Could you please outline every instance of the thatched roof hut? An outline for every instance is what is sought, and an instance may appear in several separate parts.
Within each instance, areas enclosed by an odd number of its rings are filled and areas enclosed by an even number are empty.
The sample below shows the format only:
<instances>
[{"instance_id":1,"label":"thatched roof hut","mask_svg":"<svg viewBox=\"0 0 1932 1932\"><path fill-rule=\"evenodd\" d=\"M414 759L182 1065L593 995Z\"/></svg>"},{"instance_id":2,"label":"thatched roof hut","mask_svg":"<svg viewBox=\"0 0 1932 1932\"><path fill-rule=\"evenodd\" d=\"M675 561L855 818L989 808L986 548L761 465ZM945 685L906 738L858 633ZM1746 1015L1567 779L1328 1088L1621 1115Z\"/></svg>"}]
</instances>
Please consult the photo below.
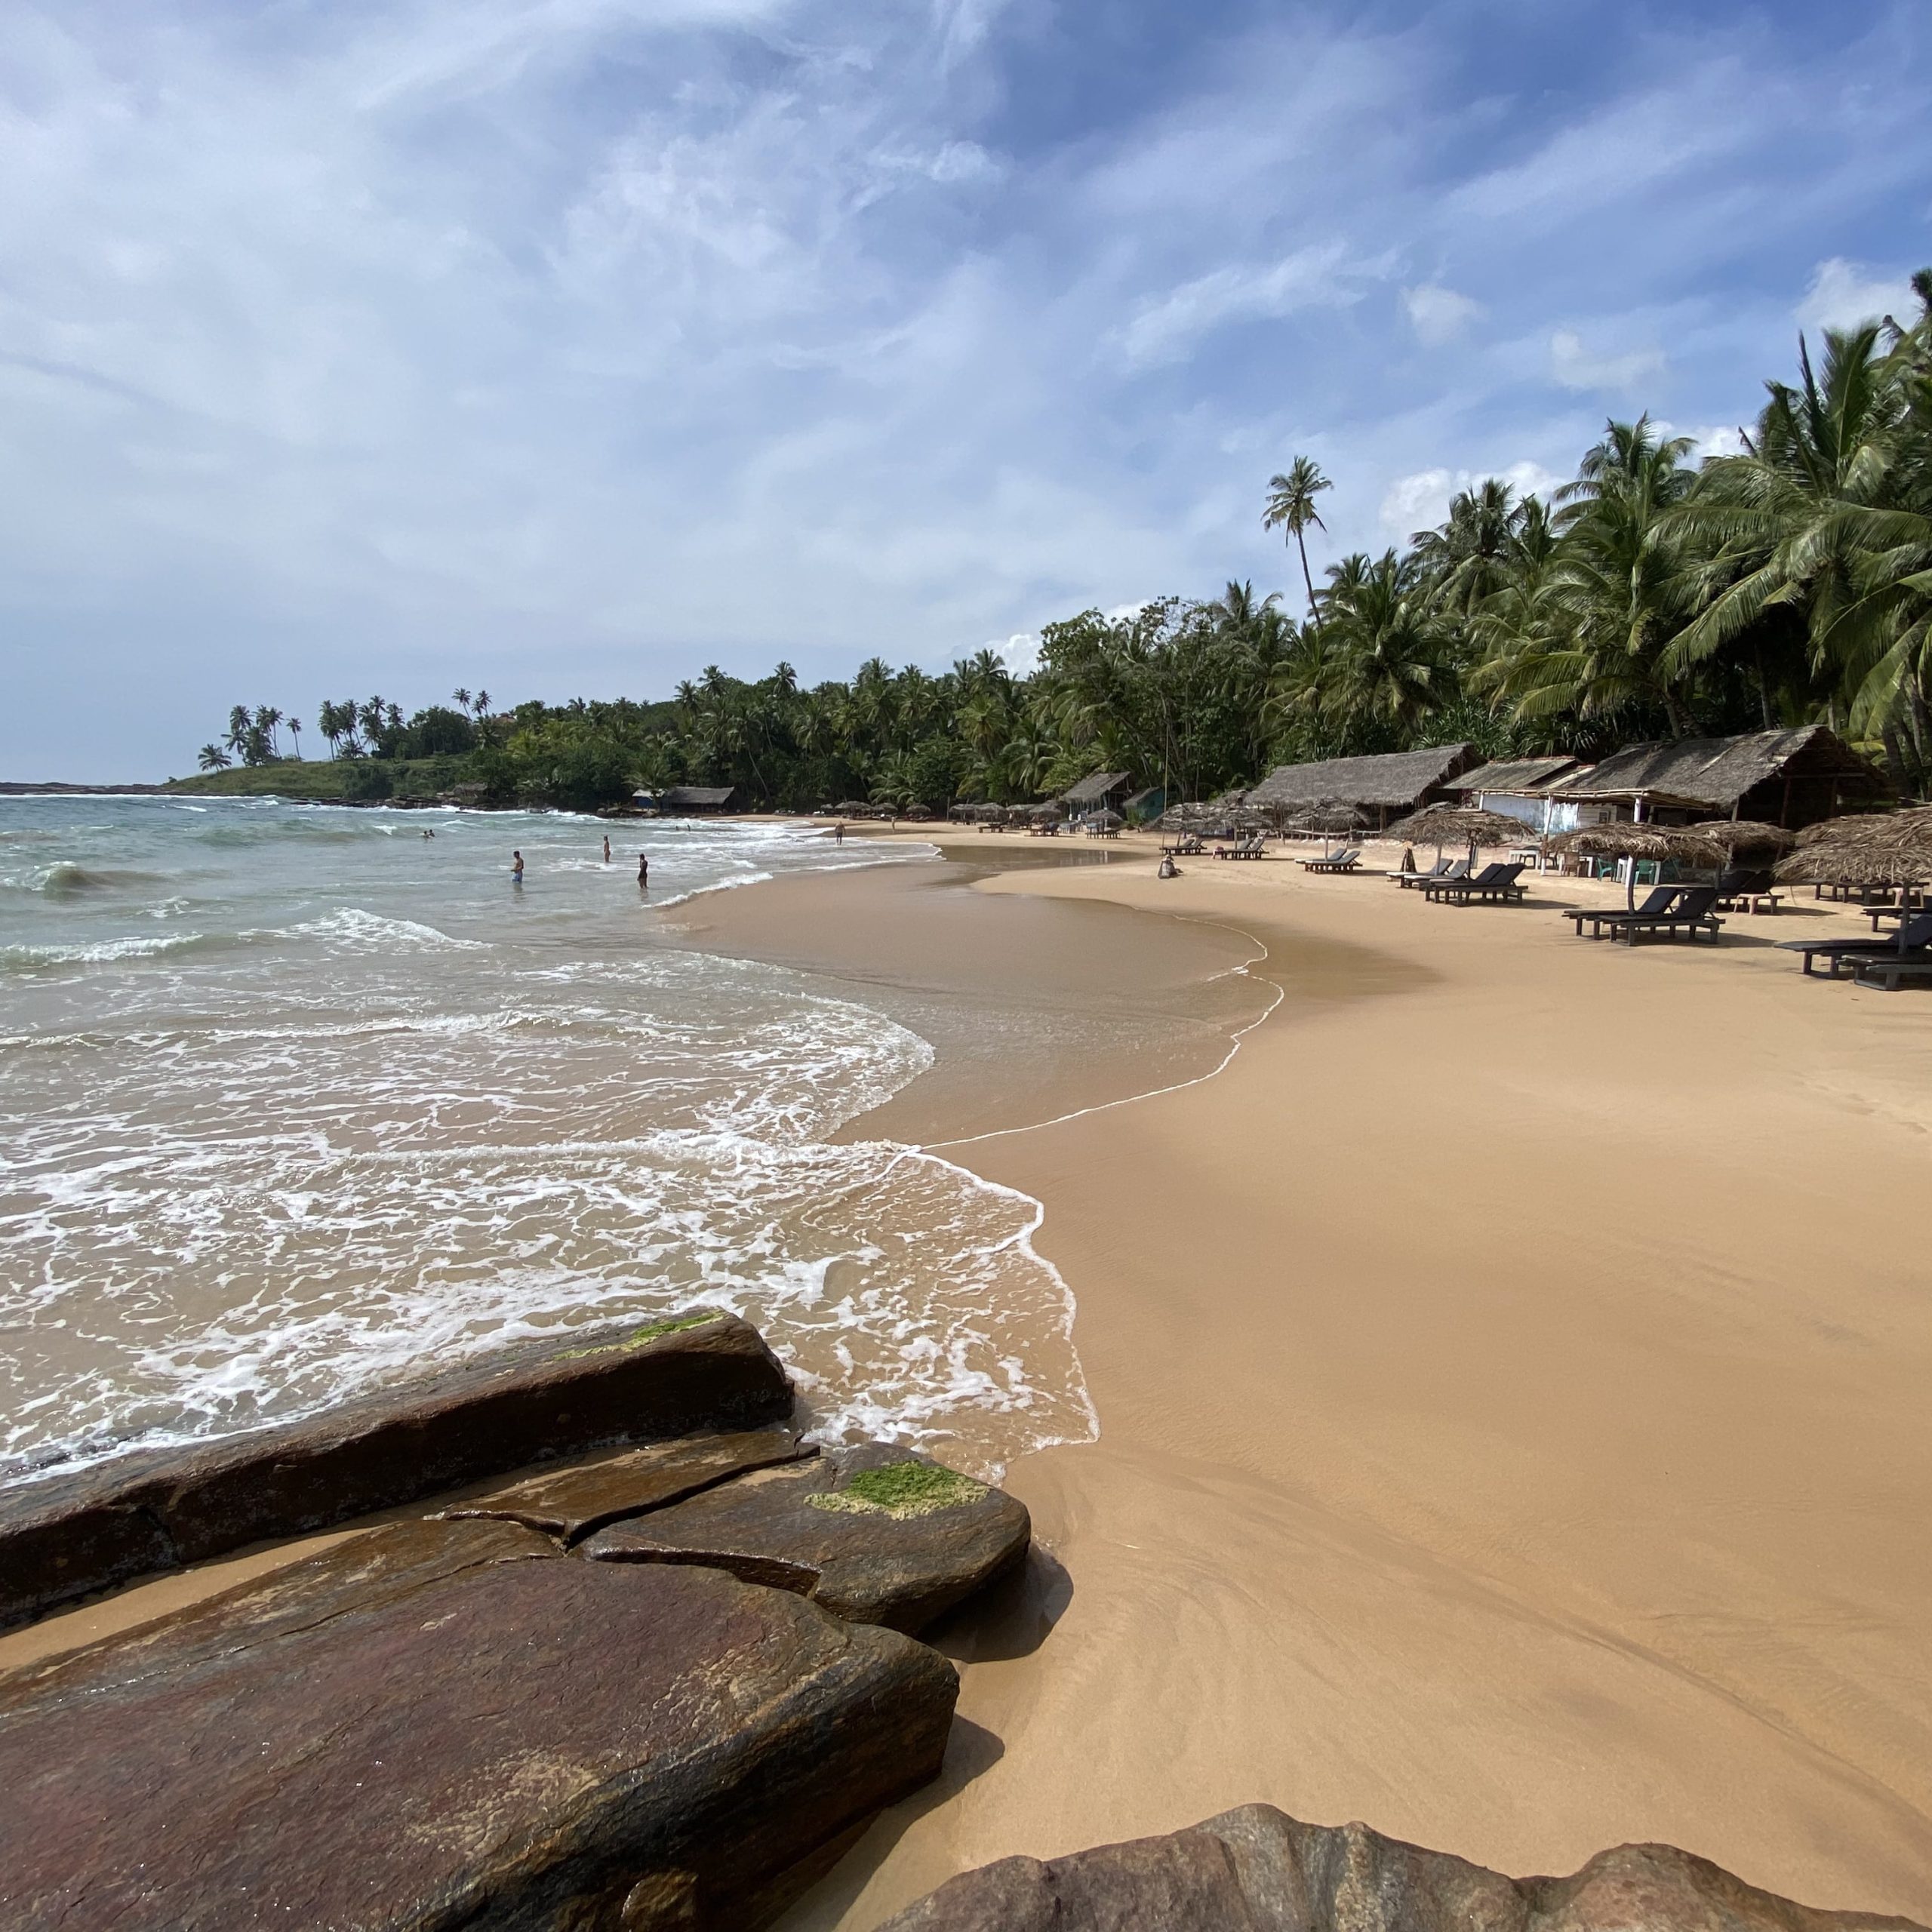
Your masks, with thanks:
<instances>
[{"instance_id":1,"label":"thatched roof hut","mask_svg":"<svg viewBox=\"0 0 1932 1932\"><path fill-rule=\"evenodd\" d=\"M1836 814L1844 802L1882 798L1890 791L1880 772L1823 725L1727 737L1690 739L1626 748L1589 768L1548 785L1544 796L1564 801L1605 804L1670 821L1721 817L1757 819L1792 828Z\"/></svg>"},{"instance_id":2,"label":"thatched roof hut","mask_svg":"<svg viewBox=\"0 0 1932 1932\"><path fill-rule=\"evenodd\" d=\"M1494 761L1483 764L1457 777L1450 789L1463 801L1479 805L1484 796L1538 797L1555 781L1576 775L1583 769L1583 761L1570 754Z\"/></svg>"},{"instance_id":3,"label":"thatched roof hut","mask_svg":"<svg viewBox=\"0 0 1932 1932\"><path fill-rule=\"evenodd\" d=\"M728 807L735 792L735 786L699 786L681 785L667 787L656 795L656 803L660 811L681 814L723 811Z\"/></svg>"},{"instance_id":4,"label":"thatched roof hut","mask_svg":"<svg viewBox=\"0 0 1932 1932\"><path fill-rule=\"evenodd\" d=\"M1123 771L1100 771L1090 775L1061 795L1061 801L1076 813L1124 800L1132 788L1131 774Z\"/></svg>"},{"instance_id":5,"label":"thatched roof hut","mask_svg":"<svg viewBox=\"0 0 1932 1932\"><path fill-rule=\"evenodd\" d=\"M1447 795L1458 776L1478 762L1475 746L1466 743L1390 754L1327 760L1277 768L1246 795L1246 804L1290 823L1320 808L1351 806L1367 814L1367 822L1380 825Z\"/></svg>"}]
</instances>

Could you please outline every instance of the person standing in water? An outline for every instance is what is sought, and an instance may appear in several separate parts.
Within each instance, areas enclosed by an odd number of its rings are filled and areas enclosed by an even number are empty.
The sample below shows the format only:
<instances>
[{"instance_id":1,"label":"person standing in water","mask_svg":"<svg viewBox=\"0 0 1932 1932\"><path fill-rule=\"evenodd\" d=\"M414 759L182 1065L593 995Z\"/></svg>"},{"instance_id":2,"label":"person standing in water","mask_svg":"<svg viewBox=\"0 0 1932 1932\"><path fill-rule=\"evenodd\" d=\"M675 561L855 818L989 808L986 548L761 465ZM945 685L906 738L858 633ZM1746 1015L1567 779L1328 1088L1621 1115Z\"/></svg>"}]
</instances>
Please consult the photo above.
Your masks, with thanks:
<instances>
[{"instance_id":1,"label":"person standing in water","mask_svg":"<svg viewBox=\"0 0 1932 1932\"><path fill-rule=\"evenodd\" d=\"M612 856L609 835L607 834L603 836L602 844L602 852L603 861L607 865L611 863Z\"/></svg>"},{"instance_id":2,"label":"person standing in water","mask_svg":"<svg viewBox=\"0 0 1932 1932\"><path fill-rule=\"evenodd\" d=\"M844 829L844 823L841 821L835 823L834 832L835 845L842 845Z\"/></svg>"},{"instance_id":3,"label":"person standing in water","mask_svg":"<svg viewBox=\"0 0 1932 1932\"><path fill-rule=\"evenodd\" d=\"M638 877L638 882L641 888L648 890L648 859L645 853L640 852Z\"/></svg>"},{"instance_id":4,"label":"person standing in water","mask_svg":"<svg viewBox=\"0 0 1932 1932\"><path fill-rule=\"evenodd\" d=\"M513 883L519 885L523 882L525 872L525 862L520 851L513 851L512 857L512 877Z\"/></svg>"}]
</instances>

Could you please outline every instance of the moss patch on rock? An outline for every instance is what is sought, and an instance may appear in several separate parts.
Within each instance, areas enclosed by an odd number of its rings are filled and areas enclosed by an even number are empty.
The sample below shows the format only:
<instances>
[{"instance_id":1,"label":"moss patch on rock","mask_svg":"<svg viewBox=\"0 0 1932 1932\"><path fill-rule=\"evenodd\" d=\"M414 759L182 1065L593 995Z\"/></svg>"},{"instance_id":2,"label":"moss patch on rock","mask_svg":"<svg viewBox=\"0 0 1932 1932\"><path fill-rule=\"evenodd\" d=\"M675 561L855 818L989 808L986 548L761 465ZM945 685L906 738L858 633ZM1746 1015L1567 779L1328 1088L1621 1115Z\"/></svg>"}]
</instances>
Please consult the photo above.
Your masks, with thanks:
<instances>
[{"instance_id":1,"label":"moss patch on rock","mask_svg":"<svg viewBox=\"0 0 1932 1932\"><path fill-rule=\"evenodd\" d=\"M958 1472L937 1465L910 1460L879 1468L856 1472L841 1491L813 1494L804 1499L810 1506L837 1512L864 1515L883 1515L900 1519L921 1517L981 1500L989 1494L985 1486Z\"/></svg>"},{"instance_id":2,"label":"moss patch on rock","mask_svg":"<svg viewBox=\"0 0 1932 1932\"><path fill-rule=\"evenodd\" d=\"M643 1325L618 1340L595 1346L563 1352L555 1358L560 1361L577 1360L634 1349L667 1334L703 1326L719 1318L714 1312L700 1313L666 1318Z\"/></svg>"}]
</instances>

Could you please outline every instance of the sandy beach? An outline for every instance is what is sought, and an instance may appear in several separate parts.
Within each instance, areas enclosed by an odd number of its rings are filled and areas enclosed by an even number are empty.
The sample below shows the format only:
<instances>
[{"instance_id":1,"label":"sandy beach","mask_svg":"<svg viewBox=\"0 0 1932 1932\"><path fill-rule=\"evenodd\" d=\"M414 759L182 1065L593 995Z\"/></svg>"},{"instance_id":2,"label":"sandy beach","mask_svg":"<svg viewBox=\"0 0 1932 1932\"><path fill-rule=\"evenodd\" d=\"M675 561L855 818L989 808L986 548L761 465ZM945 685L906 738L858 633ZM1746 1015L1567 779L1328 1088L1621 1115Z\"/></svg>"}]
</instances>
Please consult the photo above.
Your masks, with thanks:
<instances>
[{"instance_id":1,"label":"sandy beach","mask_svg":"<svg viewBox=\"0 0 1932 1932\"><path fill-rule=\"evenodd\" d=\"M1863 918L1795 897L1780 917L1732 919L1721 948L1580 943L1552 909L1621 891L1552 879L1521 909L1438 908L1374 878L1313 878L1284 857L1155 879L1152 843L1122 840L1104 864L1045 867L1020 839L946 835L955 867L786 881L683 908L694 942L865 983L882 1004L924 1016L942 1063L856 1130L914 1138L1046 1204L1038 1243L1078 1297L1075 1338L1100 1421L1099 1441L1023 1457L1007 1472L1049 1555L998 1620L955 1641L965 1682L946 1783L892 1814L785 1924L863 1931L955 1870L1016 1851L1050 1856L1264 1799L1319 1822L1352 1819L1510 1871L1564 1872L1620 1840L1671 1840L1774 1890L1823 1905L1932 1913L1932 1446L1924 1420L1932 1338L1922 1229L1932 1120L1932 1003L1804 979L1775 940L1865 931ZM1135 1023L1051 1065L1019 1067L983 1039L994 1017L1120 1008Z\"/></svg>"}]
</instances>

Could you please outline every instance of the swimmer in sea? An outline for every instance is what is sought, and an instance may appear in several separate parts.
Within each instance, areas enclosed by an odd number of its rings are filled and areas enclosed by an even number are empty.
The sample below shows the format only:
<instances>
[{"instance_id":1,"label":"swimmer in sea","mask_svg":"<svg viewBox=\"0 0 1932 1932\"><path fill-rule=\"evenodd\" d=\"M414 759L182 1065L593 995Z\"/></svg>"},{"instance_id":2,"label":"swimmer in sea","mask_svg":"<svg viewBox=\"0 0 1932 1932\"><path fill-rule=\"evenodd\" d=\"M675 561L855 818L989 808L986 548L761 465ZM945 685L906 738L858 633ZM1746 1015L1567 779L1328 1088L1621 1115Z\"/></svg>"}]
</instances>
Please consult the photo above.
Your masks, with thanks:
<instances>
[{"instance_id":1,"label":"swimmer in sea","mask_svg":"<svg viewBox=\"0 0 1932 1932\"><path fill-rule=\"evenodd\" d=\"M641 888L648 890L648 859L645 854L640 851L638 877L638 882Z\"/></svg>"},{"instance_id":2,"label":"swimmer in sea","mask_svg":"<svg viewBox=\"0 0 1932 1932\"><path fill-rule=\"evenodd\" d=\"M602 841L602 851L603 862L608 865L611 861L611 841L608 835L605 835Z\"/></svg>"},{"instance_id":3,"label":"swimmer in sea","mask_svg":"<svg viewBox=\"0 0 1932 1932\"><path fill-rule=\"evenodd\" d=\"M512 857L512 877L513 883L519 885L523 882L525 872L525 863L520 851L513 851Z\"/></svg>"}]
</instances>

